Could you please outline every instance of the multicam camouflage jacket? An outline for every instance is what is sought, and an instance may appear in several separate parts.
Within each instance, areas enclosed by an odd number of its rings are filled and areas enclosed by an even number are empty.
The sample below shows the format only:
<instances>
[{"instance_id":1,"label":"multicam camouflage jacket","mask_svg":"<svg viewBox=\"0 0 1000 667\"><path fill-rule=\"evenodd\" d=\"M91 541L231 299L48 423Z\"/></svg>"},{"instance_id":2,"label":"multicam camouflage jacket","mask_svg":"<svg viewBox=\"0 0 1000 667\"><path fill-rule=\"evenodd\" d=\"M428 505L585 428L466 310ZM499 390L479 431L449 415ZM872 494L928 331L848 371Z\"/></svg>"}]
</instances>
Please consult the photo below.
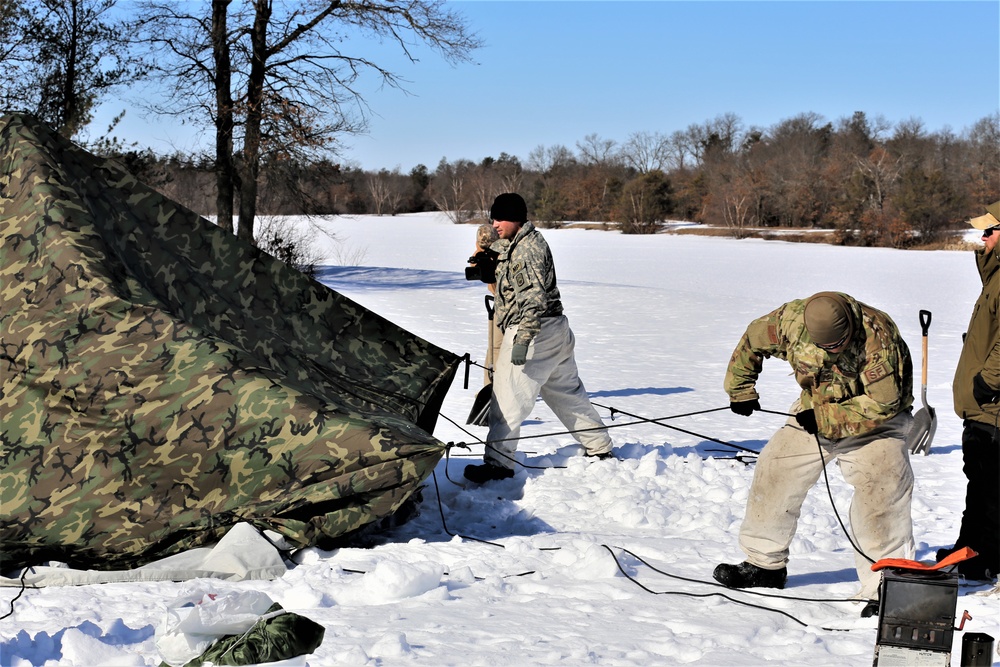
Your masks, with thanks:
<instances>
[{"instance_id":1,"label":"multicam camouflage jacket","mask_svg":"<svg viewBox=\"0 0 1000 667\"><path fill-rule=\"evenodd\" d=\"M499 240L491 248L499 253L496 271L496 306L495 317L499 327L504 331L514 325L518 325L515 343L529 344L541 328L541 318L559 316L563 313L553 260L550 250L542 235L528 222L523 225L513 240Z\"/></svg>"},{"instance_id":2,"label":"multicam camouflage jacket","mask_svg":"<svg viewBox=\"0 0 1000 667\"><path fill-rule=\"evenodd\" d=\"M974 307L955 374L953 385L954 408L957 415L962 418L995 426L1000 414L1000 403L980 406L973 395L973 378L979 373L989 387L1000 388L1000 308L1000 260L996 251L988 254L982 249L976 253L977 268L983 283L983 289Z\"/></svg>"},{"instance_id":3,"label":"multicam camouflage jacket","mask_svg":"<svg viewBox=\"0 0 1000 667\"><path fill-rule=\"evenodd\" d=\"M725 378L725 389L733 402L758 399L755 384L766 358L772 356L788 361L802 390L800 397L802 409L814 409L820 435L833 440L864 434L912 406L912 364L909 350L892 319L883 312L843 295L850 305L854 322L863 324L843 351L832 354L814 345L806 329L803 312L806 300L794 300L751 323L733 353Z\"/></svg>"}]
</instances>

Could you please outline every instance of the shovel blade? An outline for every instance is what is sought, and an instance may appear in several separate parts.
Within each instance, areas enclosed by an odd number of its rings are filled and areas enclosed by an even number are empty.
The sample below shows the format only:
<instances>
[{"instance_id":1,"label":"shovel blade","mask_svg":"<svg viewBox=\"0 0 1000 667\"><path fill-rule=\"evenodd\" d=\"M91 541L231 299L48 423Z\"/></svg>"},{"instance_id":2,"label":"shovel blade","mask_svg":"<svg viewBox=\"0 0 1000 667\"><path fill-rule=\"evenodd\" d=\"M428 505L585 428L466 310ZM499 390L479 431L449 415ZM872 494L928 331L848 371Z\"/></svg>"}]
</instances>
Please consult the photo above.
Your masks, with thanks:
<instances>
[{"instance_id":1,"label":"shovel blade","mask_svg":"<svg viewBox=\"0 0 1000 667\"><path fill-rule=\"evenodd\" d=\"M907 437L907 445L910 452L914 454L922 453L927 456L936 430L937 421L935 409L928 407L924 407L917 411L914 416L914 421L911 429Z\"/></svg>"},{"instance_id":2,"label":"shovel blade","mask_svg":"<svg viewBox=\"0 0 1000 667\"><path fill-rule=\"evenodd\" d=\"M489 407L492 396L492 382L483 386L477 394L474 403L467 420L467 424L479 426L488 426Z\"/></svg>"}]
</instances>

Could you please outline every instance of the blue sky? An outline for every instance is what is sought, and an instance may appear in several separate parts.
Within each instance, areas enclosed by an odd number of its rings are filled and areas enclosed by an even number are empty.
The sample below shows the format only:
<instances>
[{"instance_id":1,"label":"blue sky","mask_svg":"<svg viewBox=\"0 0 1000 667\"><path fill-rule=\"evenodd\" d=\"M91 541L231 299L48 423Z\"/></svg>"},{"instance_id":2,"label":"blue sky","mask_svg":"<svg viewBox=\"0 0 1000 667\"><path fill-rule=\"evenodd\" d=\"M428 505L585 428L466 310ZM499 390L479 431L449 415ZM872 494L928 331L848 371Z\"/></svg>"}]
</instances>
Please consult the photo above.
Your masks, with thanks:
<instances>
[{"instance_id":1,"label":"blue sky","mask_svg":"<svg viewBox=\"0 0 1000 667\"><path fill-rule=\"evenodd\" d=\"M918 2L594 1L462 0L448 4L464 16L486 45L472 54L473 62L451 65L429 50L417 49L417 64L406 61L388 44L372 53L407 81L407 93L372 85L366 94L373 114L367 136L348 137L342 159L366 169L399 168L405 173L420 162L433 169L442 158L479 160L505 152L525 160L535 147L561 145L576 151L576 143L591 133L622 143L635 131L671 133L731 112L747 126L767 127L801 113L814 112L833 122L858 110L896 122L919 117L930 132L950 128L957 133L1000 108L1000 2ZM192 149L203 139L182 128L161 126L131 110L119 134L161 152Z\"/></svg>"}]
</instances>

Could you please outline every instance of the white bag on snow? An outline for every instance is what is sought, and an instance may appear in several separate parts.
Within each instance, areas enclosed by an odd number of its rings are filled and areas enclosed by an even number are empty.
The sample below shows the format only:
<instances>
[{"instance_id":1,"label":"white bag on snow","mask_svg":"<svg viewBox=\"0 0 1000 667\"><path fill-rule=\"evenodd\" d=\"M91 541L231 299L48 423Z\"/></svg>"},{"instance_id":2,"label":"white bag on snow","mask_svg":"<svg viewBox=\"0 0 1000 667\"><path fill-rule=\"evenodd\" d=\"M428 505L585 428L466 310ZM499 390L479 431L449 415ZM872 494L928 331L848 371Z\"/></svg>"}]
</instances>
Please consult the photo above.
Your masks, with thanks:
<instances>
[{"instance_id":1,"label":"white bag on snow","mask_svg":"<svg viewBox=\"0 0 1000 667\"><path fill-rule=\"evenodd\" d=\"M201 654L218 639L224 636L244 633L252 627L274 602L263 592L249 590L219 594L203 591L178 598L170 603L155 642L163 661L174 667L179 667Z\"/></svg>"}]
</instances>

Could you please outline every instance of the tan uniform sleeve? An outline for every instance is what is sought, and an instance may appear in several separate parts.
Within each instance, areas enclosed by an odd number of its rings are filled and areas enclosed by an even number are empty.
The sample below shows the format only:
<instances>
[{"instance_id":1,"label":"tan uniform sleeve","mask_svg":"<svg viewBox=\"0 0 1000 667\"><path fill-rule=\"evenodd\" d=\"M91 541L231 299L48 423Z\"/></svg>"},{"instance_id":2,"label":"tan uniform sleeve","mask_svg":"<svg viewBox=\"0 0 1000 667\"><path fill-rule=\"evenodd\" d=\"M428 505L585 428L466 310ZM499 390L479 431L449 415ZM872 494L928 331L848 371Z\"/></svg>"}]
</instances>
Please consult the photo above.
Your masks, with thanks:
<instances>
[{"instance_id":1,"label":"tan uniform sleeve","mask_svg":"<svg viewBox=\"0 0 1000 667\"><path fill-rule=\"evenodd\" d=\"M731 356L724 383L725 390L733 402L760 399L754 385L762 369L764 359L773 356L784 359L787 341L781 330L783 306L768 314L751 322Z\"/></svg>"}]
</instances>

